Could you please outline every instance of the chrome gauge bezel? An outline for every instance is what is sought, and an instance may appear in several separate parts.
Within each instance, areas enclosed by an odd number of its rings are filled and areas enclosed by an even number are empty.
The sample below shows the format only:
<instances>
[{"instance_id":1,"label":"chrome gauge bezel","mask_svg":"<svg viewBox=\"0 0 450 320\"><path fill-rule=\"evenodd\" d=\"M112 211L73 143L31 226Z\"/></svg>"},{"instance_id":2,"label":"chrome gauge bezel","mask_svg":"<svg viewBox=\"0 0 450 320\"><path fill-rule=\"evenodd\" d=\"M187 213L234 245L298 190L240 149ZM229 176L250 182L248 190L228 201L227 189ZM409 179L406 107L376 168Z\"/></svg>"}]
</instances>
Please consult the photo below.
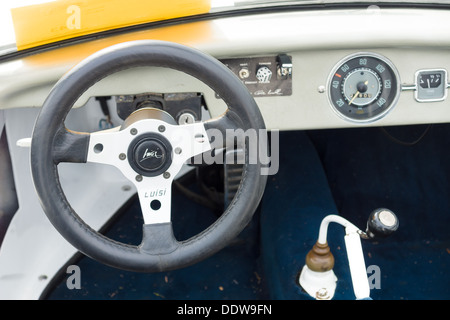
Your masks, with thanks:
<instances>
[{"instance_id":1,"label":"chrome gauge bezel","mask_svg":"<svg viewBox=\"0 0 450 320\"><path fill-rule=\"evenodd\" d=\"M439 69L421 69L415 72L415 89L414 96L416 101L421 102L437 102L446 100L448 94L447 89L449 88L448 79L448 75L447 70L442 68L437 68ZM441 97L437 98L422 98L421 99L419 89L420 91L419 85L420 87L419 80L419 76L425 73L441 73L443 74L442 81L443 90L443 94Z\"/></svg>"},{"instance_id":2,"label":"chrome gauge bezel","mask_svg":"<svg viewBox=\"0 0 450 320\"><path fill-rule=\"evenodd\" d=\"M394 108L398 101L401 90L401 82L398 70L390 60L381 54L370 52L359 52L347 56L342 59L333 67L332 71L329 75L327 83L327 93L330 106L335 114L337 114L340 118L353 123L362 124L372 123L386 116ZM338 110L338 106L334 104L332 97L332 92L333 79L338 71L340 69L348 62L356 58L363 58L368 57L378 59L389 68L393 78L395 78L396 82L392 89L395 89L394 97L388 101L389 105L381 112L367 117L363 119L358 119L354 117L345 115L344 113Z\"/></svg>"}]
</instances>

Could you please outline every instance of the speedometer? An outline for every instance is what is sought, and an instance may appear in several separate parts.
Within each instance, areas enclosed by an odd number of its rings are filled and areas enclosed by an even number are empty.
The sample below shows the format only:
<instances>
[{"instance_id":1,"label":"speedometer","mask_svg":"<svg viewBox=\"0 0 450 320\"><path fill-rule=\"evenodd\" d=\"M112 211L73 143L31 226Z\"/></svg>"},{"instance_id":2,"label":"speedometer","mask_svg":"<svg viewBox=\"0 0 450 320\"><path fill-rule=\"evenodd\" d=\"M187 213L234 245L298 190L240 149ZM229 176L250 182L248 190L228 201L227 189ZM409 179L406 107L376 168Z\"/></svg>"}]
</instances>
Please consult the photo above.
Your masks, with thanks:
<instances>
[{"instance_id":1,"label":"speedometer","mask_svg":"<svg viewBox=\"0 0 450 320\"><path fill-rule=\"evenodd\" d=\"M328 90L330 103L337 114L347 120L358 122L371 122L379 119L389 112L396 104L400 91L400 80L397 71L392 63L386 58L380 55L372 53L359 53L347 57L337 64L330 76Z\"/></svg>"}]
</instances>

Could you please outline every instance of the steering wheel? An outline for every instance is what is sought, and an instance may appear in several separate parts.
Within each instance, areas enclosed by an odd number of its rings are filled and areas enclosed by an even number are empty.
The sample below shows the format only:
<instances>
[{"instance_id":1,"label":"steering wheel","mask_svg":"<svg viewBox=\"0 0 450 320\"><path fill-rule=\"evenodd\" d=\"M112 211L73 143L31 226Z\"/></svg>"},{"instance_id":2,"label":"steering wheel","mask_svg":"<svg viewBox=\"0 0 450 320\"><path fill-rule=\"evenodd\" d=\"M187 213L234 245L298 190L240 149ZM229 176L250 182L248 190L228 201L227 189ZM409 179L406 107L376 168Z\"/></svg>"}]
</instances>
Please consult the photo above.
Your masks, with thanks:
<instances>
[{"instance_id":1,"label":"steering wheel","mask_svg":"<svg viewBox=\"0 0 450 320\"><path fill-rule=\"evenodd\" d=\"M33 180L44 211L58 232L82 253L104 264L126 270L142 272L157 272L171 270L188 266L208 257L220 250L242 231L252 217L264 192L267 176L262 174L263 166L259 159L249 157L249 144L244 144L245 162L239 188L233 200L220 217L206 229L187 240L179 241L174 236L171 219L171 186L173 179L187 160L213 148L210 129L219 130L225 136L229 129L245 132L253 129L259 141L264 133L265 125L257 104L241 81L226 67L216 59L195 49L174 43L148 40L123 43L101 50L81 62L62 77L54 86L44 104L36 121L32 137L31 158ZM158 109L138 109L128 117L120 128L89 133L75 132L66 128L64 121L71 108L80 96L94 84L109 75L126 69L142 66L154 66L170 68L184 72L204 82L225 101L228 110L221 116L204 122L182 125L177 125L169 115ZM116 166L136 187L144 220L142 242L136 246L122 243L104 236L86 224L74 210L66 198L59 180L57 167L60 162L86 163L91 162ZM225 139L220 147L225 147Z\"/></svg>"}]
</instances>

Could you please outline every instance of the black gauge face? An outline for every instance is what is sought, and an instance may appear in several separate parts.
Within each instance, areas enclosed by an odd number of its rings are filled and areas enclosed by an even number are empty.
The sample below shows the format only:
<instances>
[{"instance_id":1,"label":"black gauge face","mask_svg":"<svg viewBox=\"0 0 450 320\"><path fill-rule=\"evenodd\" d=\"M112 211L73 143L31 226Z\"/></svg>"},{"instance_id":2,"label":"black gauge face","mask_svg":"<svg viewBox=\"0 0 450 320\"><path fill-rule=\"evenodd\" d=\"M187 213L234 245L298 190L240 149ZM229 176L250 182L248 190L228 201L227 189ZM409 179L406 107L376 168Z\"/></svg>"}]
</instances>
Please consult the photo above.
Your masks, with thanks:
<instances>
[{"instance_id":1,"label":"black gauge face","mask_svg":"<svg viewBox=\"0 0 450 320\"><path fill-rule=\"evenodd\" d=\"M366 53L350 56L338 65L330 76L329 91L330 102L339 115L348 120L359 122L368 122L376 120L383 116L395 105L399 92L399 80L394 67L387 59L378 55Z\"/></svg>"},{"instance_id":2,"label":"black gauge face","mask_svg":"<svg viewBox=\"0 0 450 320\"><path fill-rule=\"evenodd\" d=\"M419 83L422 88L434 88L439 87L442 81L442 77L441 73L423 73L425 74L420 74L420 76Z\"/></svg>"}]
</instances>

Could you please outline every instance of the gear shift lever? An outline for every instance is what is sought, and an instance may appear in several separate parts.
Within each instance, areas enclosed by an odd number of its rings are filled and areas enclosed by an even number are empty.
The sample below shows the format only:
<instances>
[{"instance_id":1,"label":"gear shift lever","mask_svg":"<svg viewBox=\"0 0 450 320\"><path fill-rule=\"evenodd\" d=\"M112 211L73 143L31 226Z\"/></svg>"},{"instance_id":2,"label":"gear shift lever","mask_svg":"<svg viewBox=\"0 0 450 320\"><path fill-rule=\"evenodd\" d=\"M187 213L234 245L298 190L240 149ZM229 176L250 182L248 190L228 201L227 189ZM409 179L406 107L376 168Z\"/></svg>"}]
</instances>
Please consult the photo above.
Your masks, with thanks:
<instances>
[{"instance_id":1,"label":"gear shift lever","mask_svg":"<svg viewBox=\"0 0 450 320\"><path fill-rule=\"evenodd\" d=\"M372 239L376 237L386 237L397 229L399 224L396 215L390 210L383 208L372 211L370 215L367 224L366 232L359 229L347 220L340 216L336 215L328 215L322 220L319 231L319 236L317 241L306 257L306 263L302 270L299 280L300 284L306 292L316 299L327 300L333 297L336 286L337 278L332 269L334 265L334 258L329 249L327 242L327 232L329 223L334 222L342 225L345 229L345 235L344 237L354 292L357 299L369 298L370 292L365 263L360 238L368 239Z\"/></svg>"}]
</instances>

